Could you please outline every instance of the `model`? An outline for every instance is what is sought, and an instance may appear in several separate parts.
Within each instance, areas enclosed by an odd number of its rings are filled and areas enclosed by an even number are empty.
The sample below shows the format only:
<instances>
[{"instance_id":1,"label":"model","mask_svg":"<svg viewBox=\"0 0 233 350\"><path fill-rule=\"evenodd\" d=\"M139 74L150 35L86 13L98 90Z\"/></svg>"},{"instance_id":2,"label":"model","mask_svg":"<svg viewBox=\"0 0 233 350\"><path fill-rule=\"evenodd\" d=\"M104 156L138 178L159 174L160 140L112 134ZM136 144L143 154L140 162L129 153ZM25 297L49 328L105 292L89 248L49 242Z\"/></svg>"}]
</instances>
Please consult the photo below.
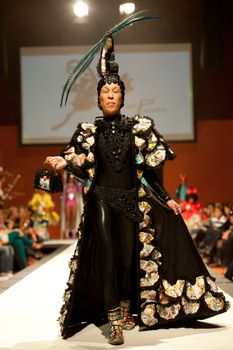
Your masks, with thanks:
<instances>
[{"instance_id":1,"label":"model","mask_svg":"<svg viewBox=\"0 0 233 350\"><path fill-rule=\"evenodd\" d=\"M132 314L138 314L138 324L140 330L152 328L182 319L203 319L226 311L228 306L223 295L218 288L203 263L194 245L180 214L181 208L158 181L157 170L166 161L176 157L155 127L152 118L142 116L126 117L120 114L124 101L125 86L118 73L118 66L114 59L114 50L112 36L108 33L104 42L98 67L98 71L101 76L97 89L98 93L98 105L102 112L102 116L96 118L95 123L80 123L61 156L47 157L45 163L53 169L65 169L80 179L89 179L89 185L84 187L84 211L79 229L77 246L70 262L70 274L64 296L64 304L61 310L60 322L62 336L66 338L73 334L83 322L90 323L108 319L109 325L108 340L110 344L120 344L124 342L123 329L130 330L136 325Z\"/></svg>"}]
</instances>

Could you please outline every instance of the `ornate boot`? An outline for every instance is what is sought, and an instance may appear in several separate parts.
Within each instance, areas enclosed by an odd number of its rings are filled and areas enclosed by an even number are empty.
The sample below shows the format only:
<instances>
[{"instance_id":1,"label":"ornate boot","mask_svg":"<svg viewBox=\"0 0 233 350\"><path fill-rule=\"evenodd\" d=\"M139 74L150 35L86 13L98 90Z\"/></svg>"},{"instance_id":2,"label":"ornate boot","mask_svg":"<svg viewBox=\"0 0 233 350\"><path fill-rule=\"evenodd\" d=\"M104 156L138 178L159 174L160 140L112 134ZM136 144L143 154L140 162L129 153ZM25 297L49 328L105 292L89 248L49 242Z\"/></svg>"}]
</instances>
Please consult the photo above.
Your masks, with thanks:
<instances>
[{"instance_id":1,"label":"ornate boot","mask_svg":"<svg viewBox=\"0 0 233 350\"><path fill-rule=\"evenodd\" d=\"M124 330L132 330L135 326L135 322L133 317L130 313L130 301L128 300L124 300L120 302L121 311L123 327Z\"/></svg>"},{"instance_id":2,"label":"ornate boot","mask_svg":"<svg viewBox=\"0 0 233 350\"><path fill-rule=\"evenodd\" d=\"M124 343L123 333L122 324L122 320L121 311L120 307L118 307L107 311L109 323L109 328L108 343L112 345L120 345Z\"/></svg>"}]
</instances>

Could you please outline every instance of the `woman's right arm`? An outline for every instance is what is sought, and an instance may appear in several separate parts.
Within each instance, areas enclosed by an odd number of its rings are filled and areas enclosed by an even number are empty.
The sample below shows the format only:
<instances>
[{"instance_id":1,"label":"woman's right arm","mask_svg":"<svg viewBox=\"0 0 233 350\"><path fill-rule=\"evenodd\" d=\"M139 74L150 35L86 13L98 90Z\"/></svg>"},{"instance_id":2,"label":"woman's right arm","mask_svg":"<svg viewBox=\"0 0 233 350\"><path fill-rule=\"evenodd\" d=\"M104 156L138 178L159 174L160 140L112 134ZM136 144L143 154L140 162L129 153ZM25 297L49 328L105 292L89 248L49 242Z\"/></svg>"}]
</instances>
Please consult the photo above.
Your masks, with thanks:
<instances>
[{"instance_id":1,"label":"woman's right arm","mask_svg":"<svg viewBox=\"0 0 233 350\"><path fill-rule=\"evenodd\" d=\"M67 164L66 160L63 157L59 156L49 156L45 158L44 164L47 165L54 170L60 170L65 168Z\"/></svg>"},{"instance_id":2,"label":"woman's right arm","mask_svg":"<svg viewBox=\"0 0 233 350\"><path fill-rule=\"evenodd\" d=\"M78 126L75 132L70 141L66 146L61 153L61 156L50 156L46 158L44 164L49 166L50 167L54 170L59 170L64 169L69 173L71 173L76 177L82 180L84 180L88 178L88 177L84 169L82 169L82 165L84 164L86 158L86 154L82 153L78 146L77 139L80 130L79 126Z\"/></svg>"}]
</instances>

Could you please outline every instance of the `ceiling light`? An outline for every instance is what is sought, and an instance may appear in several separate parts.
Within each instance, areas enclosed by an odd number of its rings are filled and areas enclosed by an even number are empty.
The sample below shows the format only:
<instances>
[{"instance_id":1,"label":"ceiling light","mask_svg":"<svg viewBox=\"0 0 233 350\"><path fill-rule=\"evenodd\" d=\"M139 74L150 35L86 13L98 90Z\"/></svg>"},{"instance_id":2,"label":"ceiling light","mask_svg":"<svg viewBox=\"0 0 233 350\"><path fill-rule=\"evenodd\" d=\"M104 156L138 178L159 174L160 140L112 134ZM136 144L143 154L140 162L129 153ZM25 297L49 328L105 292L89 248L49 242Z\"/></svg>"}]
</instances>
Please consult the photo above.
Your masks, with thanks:
<instances>
[{"instance_id":1,"label":"ceiling light","mask_svg":"<svg viewBox=\"0 0 233 350\"><path fill-rule=\"evenodd\" d=\"M73 7L74 14L78 17L80 17L80 18L88 16L89 9L88 5L84 2L82 1L78 1Z\"/></svg>"},{"instance_id":2,"label":"ceiling light","mask_svg":"<svg viewBox=\"0 0 233 350\"><path fill-rule=\"evenodd\" d=\"M134 12L135 10L135 4L131 2L129 2L127 3L121 4L119 7L120 14L130 14Z\"/></svg>"}]
</instances>

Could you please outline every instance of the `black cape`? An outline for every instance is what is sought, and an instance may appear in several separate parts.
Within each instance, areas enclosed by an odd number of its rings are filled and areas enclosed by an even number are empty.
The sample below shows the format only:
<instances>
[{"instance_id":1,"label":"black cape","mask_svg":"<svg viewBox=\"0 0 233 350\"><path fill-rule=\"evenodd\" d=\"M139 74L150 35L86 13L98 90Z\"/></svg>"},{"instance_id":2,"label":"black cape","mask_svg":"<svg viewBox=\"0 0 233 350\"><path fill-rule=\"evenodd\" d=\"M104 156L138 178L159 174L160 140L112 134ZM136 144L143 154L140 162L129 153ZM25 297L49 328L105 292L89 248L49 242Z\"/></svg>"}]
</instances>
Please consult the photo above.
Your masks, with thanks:
<instances>
[{"instance_id":1,"label":"black cape","mask_svg":"<svg viewBox=\"0 0 233 350\"><path fill-rule=\"evenodd\" d=\"M181 215L176 216L161 199L158 193L151 191L146 184L143 177L143 171L147 168L154 169L162 164L168 159L174 158L174 154L159 133L155 129L151 118L137 116L133 118L123 118L122 123L130 128L134 143L134 154L135 172L138 195L138 206L143 215L143 220L139 223L136 237L134 267L132 274L133 289L132 312L138 315L139 330L155 328L162 324L168 324L177 320L190 318L197 319L203 319L226 311L229 305L224 296L215 283L214 279L210 275L196 249ZM67 170L82 179L89 178L89 183L83 188L84 202L84 211L78 233L79 237L75 251L70 261L70 275L64 295L64 301L59 318L62 336L66 338L76 332L83 323L97 322L106 320L106 313L101 283L100 254L97 247L95 221L95 212L92 207L91 195L98 166L95 157L95 141L98 134L98 123L81 123L64 151L63 155L67 161Z\"/></svg>"}]
</instances>

